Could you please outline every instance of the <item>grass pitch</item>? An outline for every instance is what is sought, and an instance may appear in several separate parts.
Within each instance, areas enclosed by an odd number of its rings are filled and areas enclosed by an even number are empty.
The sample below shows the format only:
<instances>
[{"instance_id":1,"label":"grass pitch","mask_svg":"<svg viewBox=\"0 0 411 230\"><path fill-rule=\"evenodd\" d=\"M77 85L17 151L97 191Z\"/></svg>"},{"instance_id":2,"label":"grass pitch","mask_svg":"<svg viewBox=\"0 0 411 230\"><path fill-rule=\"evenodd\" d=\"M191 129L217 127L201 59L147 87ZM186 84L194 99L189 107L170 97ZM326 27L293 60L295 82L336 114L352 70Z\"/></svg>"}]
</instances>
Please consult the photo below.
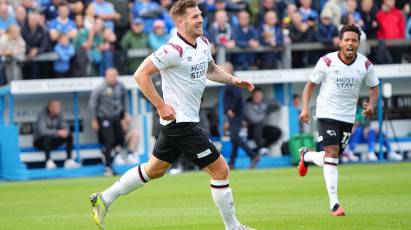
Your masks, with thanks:
<instances>
[{"instance_id":1,"label":"grass pitch","mask_svg":"<svg viewBox=\"0 0 411 230\"><path fill-rule=\"evenodd\" d=\"M347 217L335 218L330 217L328 209L328 200L321 169L316 167L311 167L308 175L304 178L298 178L296 168L261 170L238 170L231 173L230 185L233 188L237 215L242 222L260 230L281 229L411 229L411 163L386 164L344 165L339 167L339 194L340 202L347 212ZM106 229L134 229L217 230L224 229L221 220L210 196L209 179L205 173L194 172L172 176L168 175L159 180L151 182L141 189L119 199L112 207L112 212L106 220ZM91 217L91 209L88 199L89 194L103 189L112 184L116 177L89 178L19 182L0 182L0 230L17 229L60 229L96 229Z\"/></svg>"}]
</instances>

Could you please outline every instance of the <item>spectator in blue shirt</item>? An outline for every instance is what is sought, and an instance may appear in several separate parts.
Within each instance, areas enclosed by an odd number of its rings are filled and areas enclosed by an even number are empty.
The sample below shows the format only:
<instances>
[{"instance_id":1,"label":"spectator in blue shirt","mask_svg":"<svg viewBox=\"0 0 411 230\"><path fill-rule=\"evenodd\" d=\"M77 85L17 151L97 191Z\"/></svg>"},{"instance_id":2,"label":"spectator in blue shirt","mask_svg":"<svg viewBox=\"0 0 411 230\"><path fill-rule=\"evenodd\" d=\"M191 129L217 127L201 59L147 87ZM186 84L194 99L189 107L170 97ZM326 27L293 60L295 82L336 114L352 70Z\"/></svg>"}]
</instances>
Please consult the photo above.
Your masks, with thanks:
<instances>
[{"instance_id":1,"label":"spectator in blue shirt","mask_svg":"<svg viewBox=\"0 0 411 230\"><path fill-rule=\"evenodd\" d=\"M58 11L58 17L52 20L49 24L49 26L48 24L50 37L53 42L57 41L61 34L67 34L70 39L74 39L76 37L77 33L77 29L76 25L73 20L72 20L68 17L69 15L69 8L67 4L63 4L59 6Z\"/></svg>"},{"instance_id":2,"label":"spectator in blue shirt","mask_svg":"<svg viewBox=\"0 0 411 230\"><path fill-rule=\"evenodd\" d=\"M250 14L246 11L240 11L237 16L238 17L239 25L234 27L233 31L233 35L235 42L236 46L240 48L249 48L254 49L258 47L259 45L257 32L254 27L250 25ZM248 70L250 66L254 65L256 57L255 53L249 53L245 53L237 54L233 56L233 64L237 70Z\"/></svg>"},{"instance_id":3,"label":"spectator in blue shirt","mask_svg":"<svg viewBox=\"0 0 411 230\"><path fill-rule=\"evenodd\" d=\"M161 19L162 9L158 3L150 0L135 0L132 5L131 9L131 13L133 18L139 18L143 19L144 23L144 32L149 33L153 31L153 27L155 19Z\"/></svg>"},{"instance_id":4,"label":"spectator in blue shirt","mask_svg":"<svg viewBox=\"0 0 411 230\"><path fill-rule=\"evenodd\" d=\"M156 50L166 43L167 43L169 39L169 35L166 33L165 26L164 22L161 20L156 20L154 23L153 27L153 31L149 34L148 39L149 48L153 50Z\"/></svg>"},{"instance_id":5,"label":"spectator in blue shirt","mask_svg":"<svg viewBox=\"0 0 411 230\"><path fill-rule=\"evenodd\" d=\"M174 21L173 21L171 16L169 12L169 8L170 10L172 5L171 2L171 0L162 0L160 1L160 5L162 12L161 18L164 22L166 27L167 34L168 32L170 35L171 30L175 27Z\"/></svg>"},{"instance_id":6,"label":"spectator in blue shirt","mask_svg":"<svg viewBox=\"0 0 411 230\"><path fill-rule=\"evenodd\" d=\"M114 8L113 4L104 0L95 0L88 6L93 8L96 16L104 21L105 25L105 28L107 28L113 31L114 31L115 27L115 25L114 21L116 21L120 20L121 15L117 13Z\"/></svg>"},{"instance_id":7,"label":"spectator in blue shirt","mask_svg":"<svg viewBox=\"0 0 411 230\"><path fill-rule=\"evenodd\" d=\"M66 2L65 0L38 0L41 9L44 13L47 21L50 21L54 19L58 16L58 7ZM82 1L80 0L69 0L68 3L70 11L70 13L69 17L74 20L74 14L80 14L83 12L84 6Z\"/></svg>"},{"instance_id":8,"label":"spectator in blue shirt","mask_svg":"<svg viewBox=\"0 0 411 230\"><path fill-rule=\"evenodd\" d=\"M407 39L411 39L411 17L409 17L407 22L406 25L406 29L405 34L406 32L406 37Z\"/></svg>"},{"instance_id":9,"label":"spectator in blue shirt","mask_svg":"<svg viewBox=\"0 0 411 230\"><path fill-rule=\"evenodd\" d=\"M54 48L54 52L56 52L58 56L58 60L54 62L53 68L55 73L56 77L62 77L64 78L69 77L71 66L70 67L70 62L71 58L75 55L75 51L74 46L70 41L70 40L69 36L65 34L61 34L59 38L57 43Z\"/></svg>"},{"instance_id":10,"label":"spectator in blue shirt","mask_svg":"<svg viewBox=\"0 0 411 230\"><path fill-rule=\"evenodd\" d=\"M40 4L40 6L43 12L47 21L50 21L58 17L58 8L61 3L61 0L43 0Z\"/></svg>"},{"instance_id":11,"label":"spectator in blue shirt","mask_svg":"<svg viewBox=\"0 0 411 230\"><path fill-rule=\"evenodd\" d=\"M279 46L283 45L283 37L281 28L278 22L277 15L274 11L267 11L264 17L264 23L259 30L259 34L261 38L261 44L264 46L273 48ZM278 67L280 58L280 55L278 51L270 51L261 55L261 67L264 69L273 69Z\"/></svg>"},{"instance_id":12,"label":"spectator in blue shirt","mask_svg":"<svg viewBox=\"0 0 411 230\"><path fill-rule=\"evenodd\" d=\"M10 26L17 23L15 17L9 14L9 5L5 2L1 2L0 5L0 35L4 33Z\"/></svg>"},{"instance_id":13,"label":"spectator in blue shirt","mask_svg":"<svg viewBox=\"0 0 411 230\"><path fill-rule=\"evenodd\" d=\"M312 2L312 0L300 0L300 3L299 12L302 18L302 21L305 22L309 19L316 20L318 20L319 15L317 11L311 8Z\"/></svg>"}]
</instances>

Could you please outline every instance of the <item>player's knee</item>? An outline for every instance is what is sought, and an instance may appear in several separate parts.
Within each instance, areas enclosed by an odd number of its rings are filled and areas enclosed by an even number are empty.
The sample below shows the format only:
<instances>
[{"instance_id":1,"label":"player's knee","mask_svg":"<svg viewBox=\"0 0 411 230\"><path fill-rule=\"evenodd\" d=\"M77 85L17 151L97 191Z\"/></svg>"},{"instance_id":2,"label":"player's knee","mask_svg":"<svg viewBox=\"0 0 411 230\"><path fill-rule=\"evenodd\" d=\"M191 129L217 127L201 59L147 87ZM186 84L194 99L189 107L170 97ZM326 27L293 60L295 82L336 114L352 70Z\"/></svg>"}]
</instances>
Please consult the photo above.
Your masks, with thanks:
<instances>
[{"instance_id":1,"label":"player's knee","mask_svg":"<svg viewBox=\"0 0 411 230\"><path fill-rule=\"evenodd\" d=\"M165 174L166 170L159 169L155 169L146 167L145 169L148 177L151 179L156 179L161 177Z\"/></svg>"},{"instance_id":2,"label":"player's knee","mask_svg":"<svg viewBox=\"0 0 411 230\"><path fill-rule=\"evenodd\" d=\"M327 146L325 147L324 148L325 153L324 157L331 158L338 158L338 150L339 152L338 146Z\"/></svg>"},{"instance_id":3,"label":"player's knee","mask_svg":"<svg viewBox=\"0 0 411 230\"><path fill-rule=\"evenodd\" d=\"M324 157L325 158L338 158L338 152L325 152Z\"/></svg>"},{"instance_id":4,"label":"player's knee","mask_svg":"<svg viewBox=\"0 0 411 230\"><path fill-rule=\"evenodd\" d=\"M229 170L228 166L224 166L226 167L221 167L217 170L214 170L214 171L211 176L213 180L224 180L228 179L229 175Z\"/></svg>"}]
</instances>

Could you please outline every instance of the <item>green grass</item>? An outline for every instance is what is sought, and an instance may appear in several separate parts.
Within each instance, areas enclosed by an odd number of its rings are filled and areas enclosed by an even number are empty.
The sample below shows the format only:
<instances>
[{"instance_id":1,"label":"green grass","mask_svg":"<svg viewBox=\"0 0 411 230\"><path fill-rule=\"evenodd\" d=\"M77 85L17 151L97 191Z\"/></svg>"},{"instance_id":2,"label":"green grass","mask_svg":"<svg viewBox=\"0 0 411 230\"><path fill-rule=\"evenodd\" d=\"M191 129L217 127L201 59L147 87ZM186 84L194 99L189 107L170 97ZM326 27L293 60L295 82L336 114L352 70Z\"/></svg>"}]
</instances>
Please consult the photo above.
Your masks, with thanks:
<instances>
[{"instance_id":1,"label":"green grass","mask_svg":"<svg viewBox=\"0 0 411 230\"><path fill-rule=\"evenodd\" d=\"M320 168L312 167L305 178L298 177L295 168L245 171L232 171L230 183L233 188L237 215L242 222L258 229L411 229L411 163L387 164L345 165L340 167L339 198L348 215L341 218L331 218L328 211L328 198ZM107 217L106 229L168 229L185 230L202 229L207 230L224 229L210 195L208 175L199 171L172 176L168 175L159 180L151 182L141 189L119 199L112 207L112 213ZM42 229L96 229L91 217L91 209L87 198L90 193L101 190L112 184L116 178L93 178L32 181L26 182L0 183L0 229Z\"/></svg>"}]
</instances>

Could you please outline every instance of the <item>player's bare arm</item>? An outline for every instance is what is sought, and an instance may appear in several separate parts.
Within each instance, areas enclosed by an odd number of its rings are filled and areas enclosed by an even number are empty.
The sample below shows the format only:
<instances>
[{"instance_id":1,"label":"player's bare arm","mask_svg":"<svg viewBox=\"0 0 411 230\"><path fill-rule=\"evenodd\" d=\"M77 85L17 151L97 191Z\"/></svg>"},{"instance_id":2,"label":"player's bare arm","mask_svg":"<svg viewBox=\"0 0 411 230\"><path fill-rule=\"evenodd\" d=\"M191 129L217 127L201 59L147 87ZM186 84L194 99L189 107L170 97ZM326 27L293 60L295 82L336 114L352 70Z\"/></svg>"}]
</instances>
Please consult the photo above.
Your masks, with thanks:
<instances>
[{"instance_id":1,"label":"player's bare arm","mask_svg":"<svg viewBox=\"0 0 411 230\"><path fill-rule=\"evenodd\" d=\"M316 84L310 81L308 81L305 86L302 97L303 100L302 105L302 109L299 118L301 121L306 123L310 120L310 116L309 103L313 92L316 86Z\"/></svg>"},{"instance_id":2,"label":"player's bare arm","mask_svg":"<svg viewBox=\"0 0 411 230\"><path fill-rule=\"evenodd\" d=\"M165 120L175 120L176 114L174 110L171 106L166 104L156 91L151 79L151 76L159 71L149 58L147 57L139 67L133 76L140 88L140 89L144 94L156 108L158 112L160 117Z\"/></svg>"},{"instance_id":3,"label":"player's bare arm","mask_svg":"<svg viewBox=\"0 0 411 230\"><path fill-rule=\"evenodd\" d=\"M213 60L208 63L207 78L209 80L225 84L232 84L242 88L244 88L251 92L252 91L254 90L254 85L248 81L244 80L242 80L228 73L223 70L217 65L215 64L214 60Z\"/></svg>"},{"instance_id":4,"label":"player's bare arm","mask_svg":"<svg viewBox=\"0 0 411 230\"><path fill-rule=\"evenodd\" d=\"M370 87L369 92L369 102L364 104L366 105L365 106L363 111L363 115L368 117L372 116L372 115L374 111L375 103L378 97L379 93L378 85L374 87Z\"/></svg>"}]
</instances>

